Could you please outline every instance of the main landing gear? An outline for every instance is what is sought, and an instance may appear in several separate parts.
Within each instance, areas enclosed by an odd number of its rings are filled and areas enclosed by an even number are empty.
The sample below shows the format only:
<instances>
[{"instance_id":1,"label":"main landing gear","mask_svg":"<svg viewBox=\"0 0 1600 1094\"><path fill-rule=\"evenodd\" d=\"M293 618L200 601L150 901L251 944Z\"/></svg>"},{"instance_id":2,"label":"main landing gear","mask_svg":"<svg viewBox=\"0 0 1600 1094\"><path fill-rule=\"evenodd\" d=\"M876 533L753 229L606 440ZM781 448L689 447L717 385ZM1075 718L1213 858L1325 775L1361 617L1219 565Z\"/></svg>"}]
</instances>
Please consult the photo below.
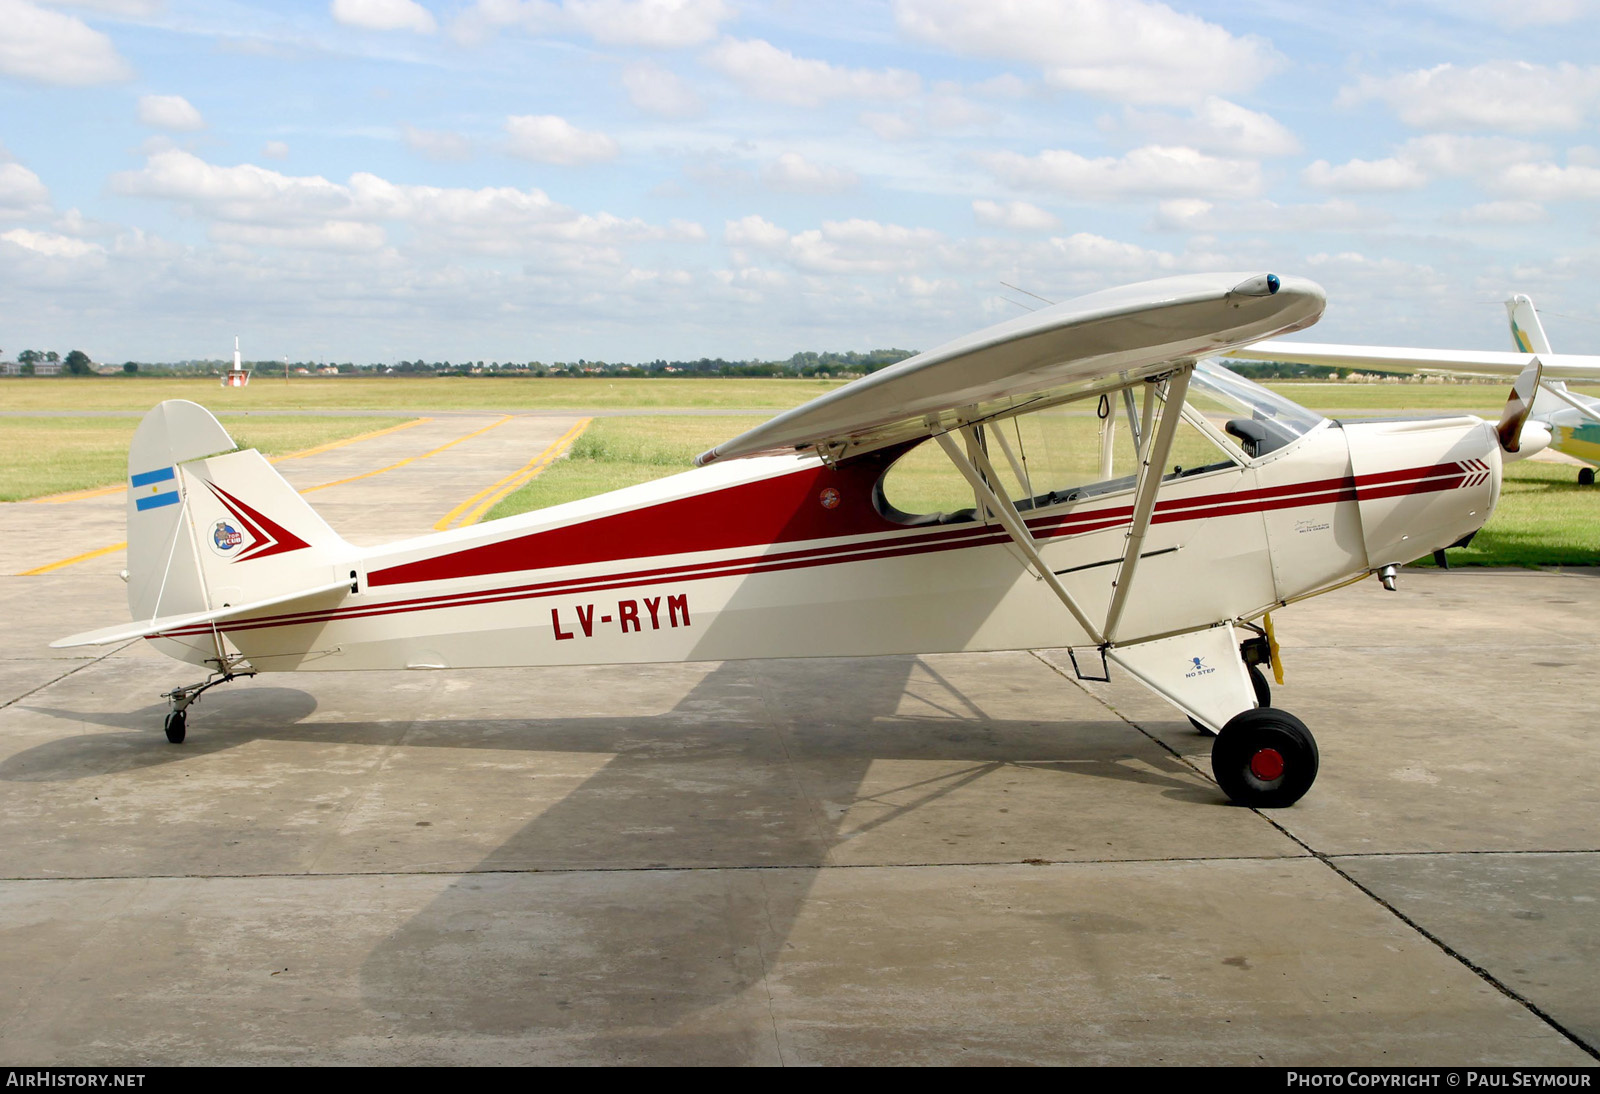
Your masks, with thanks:
<instances>
[{"instance_id":1,"label":"main landing gear","mask_svg":"<svg viewBox=\"0 0 1600 1094\"><path fill-rule=\"evenodd\" d=\"M167 740L174 744L183 743L186 737L186 714L188 706L198 699L201 694L212 687L243 677L253 676L256 672L247 670L242 672L226 671L214 674L205 681L176 688L162 696L169 701L170 710L165 719L164 729Z\"/></svg>"},{"instance_id":2,"label":"main landing gear","mask_svg":"<svg viewBox=\"0 0 1600 1094\"><path fill-rule=\"evenodd\" d=\"M1289 713L1272 707L1260 707L1239 713L1225 724L1212 747L1212 770L1220 788L1236 803L1259 808L1287 807L1300 799L1310 788L1318 773L1319 753L1313 736L1300 720Z\"/></svg>"}]
</instances>

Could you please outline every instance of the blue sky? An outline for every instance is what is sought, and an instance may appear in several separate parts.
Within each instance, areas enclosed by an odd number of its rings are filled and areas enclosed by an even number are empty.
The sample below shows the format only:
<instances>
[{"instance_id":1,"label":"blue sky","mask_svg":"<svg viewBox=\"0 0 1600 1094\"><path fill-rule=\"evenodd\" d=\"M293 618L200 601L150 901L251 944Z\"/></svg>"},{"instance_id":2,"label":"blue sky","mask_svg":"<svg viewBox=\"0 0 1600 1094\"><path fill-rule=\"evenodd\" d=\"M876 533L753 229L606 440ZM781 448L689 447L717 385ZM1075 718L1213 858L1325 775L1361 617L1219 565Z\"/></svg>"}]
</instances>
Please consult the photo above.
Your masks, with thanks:
<instances>
[{"instance_id":1,"label":"blue sky","mask_svg":"<svg viewBox=\"0 0 1600 1094\"><path fill-rule=\"evenodd\" d=\"M1558 351L1600 352L1600 4L1586 0L1150 3L1139 0L474 0L189 3L185 0L0 0L0 351L82 348L103 362L225 356L238 334L248 357L341 360L775 358L803 349L922 348L1022 312L1023 289L1055 301L1112 285L1195 270L1269 270L1312 277L1329 290L1328 314L1304 339L1510 349L1501 301L1512 291L1532 294Z\"/></svg>"}]
</instances>

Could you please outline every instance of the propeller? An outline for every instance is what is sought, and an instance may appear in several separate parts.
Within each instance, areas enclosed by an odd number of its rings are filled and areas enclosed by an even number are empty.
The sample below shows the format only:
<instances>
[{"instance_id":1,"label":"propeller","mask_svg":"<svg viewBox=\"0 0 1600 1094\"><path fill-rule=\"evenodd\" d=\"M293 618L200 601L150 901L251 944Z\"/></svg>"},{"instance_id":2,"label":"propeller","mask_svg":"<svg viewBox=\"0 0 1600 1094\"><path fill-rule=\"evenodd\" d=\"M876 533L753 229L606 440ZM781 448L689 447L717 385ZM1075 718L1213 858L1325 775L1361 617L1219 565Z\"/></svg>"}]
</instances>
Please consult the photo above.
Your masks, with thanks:
<instances>
[{"instance_id":1,"label":"propeller","mask_svg":"<svg viewBox=\"0 0 1600 1094\"><path fill-rule=\"evenodd\" d=\"M1524 426L1530 415L1535 397L1542 379L1543 364L1536 355L1518 377L1514 384L1496 430L1500 446L1506 454L1519 456L1531 454L1534 449L1526 453L1522 452Z\"/></svg>"}]
</instances>

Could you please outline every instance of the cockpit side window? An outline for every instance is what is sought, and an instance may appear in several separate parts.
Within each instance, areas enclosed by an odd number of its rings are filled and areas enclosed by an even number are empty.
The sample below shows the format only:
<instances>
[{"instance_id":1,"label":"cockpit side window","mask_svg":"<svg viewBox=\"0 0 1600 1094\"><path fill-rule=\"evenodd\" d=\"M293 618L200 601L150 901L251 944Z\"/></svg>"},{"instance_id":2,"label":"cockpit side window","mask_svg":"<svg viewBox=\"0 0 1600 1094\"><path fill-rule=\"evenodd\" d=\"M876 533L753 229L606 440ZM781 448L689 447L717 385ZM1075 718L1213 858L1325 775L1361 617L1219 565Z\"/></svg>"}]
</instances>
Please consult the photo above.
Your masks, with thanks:
<instances>
[{"instance_id":1,"label":"cockpit side window","mask_svg":"<svg viewBox=\"0 0 1600 1094\"><path fill-rule=\"evenodd\" d=\"M1144 389L1140 384L1129 401L1119 392L983 424L978 430L979 441L1008 495L1022 512L1134 490L1137 482L1138 464L1135 441ZM889 519L908 524L949 523L976 519L978 511L974 490L935 441L929 439L897 460L880 480L877 493L879 511ZM1239 466L1209 433L1181 420L1162 476L1166 481ZM967 442L957 434L952 437L963 447Z\"/></svg>"}]
</instances>

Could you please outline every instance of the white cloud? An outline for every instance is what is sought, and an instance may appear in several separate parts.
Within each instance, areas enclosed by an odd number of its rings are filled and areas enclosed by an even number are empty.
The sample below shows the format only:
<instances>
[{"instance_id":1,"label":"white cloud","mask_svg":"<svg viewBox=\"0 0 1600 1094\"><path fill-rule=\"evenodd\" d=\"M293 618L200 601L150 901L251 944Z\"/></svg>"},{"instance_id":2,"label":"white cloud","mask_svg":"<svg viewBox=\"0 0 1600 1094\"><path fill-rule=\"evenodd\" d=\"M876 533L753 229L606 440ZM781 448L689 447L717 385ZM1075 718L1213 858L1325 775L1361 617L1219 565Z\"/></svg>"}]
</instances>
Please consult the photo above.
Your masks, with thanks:
<instances>
[{"instance_id":1,"label":"white cloud","mask_svg":"<svg viewBox=\"0 0 1600 1094\"><path fill-rule=\"evenodd\" d=\"M1600 104L1600 66L1579 66L1568 63L1548 66L1519 61L1495 60L1464 69L1449 63L1388 78L1362 77L1355 85L1342 89L1336 102L1344 106L1375 99L1385 102L1403 122L1416 128L1453 129L1489 129L1517 133L1580 129Z\"/></svg>"},{"instance_id":2,"label":"white cloud","mask_svg":"<svg viewBox=\"0 0 1600 1094\"><path fill-rule=\"evenodd\" d=\"M433 33L437 28L437 23L430 11L413 0L333 0L330 7L331 16L341 24L365 29L386 31L405 30L427 34Z\"/></svg>"},{"instance_id":3,"label":"white cloud","mask_svg":"<svg viewBox=\"0 0 1600 1094\"><path fill-rule=\"evenodd\" d=\"M734 12L724 0L566 0L563 6L568 16L598 41L605 44L643 46L657 48L679 48L703 43L715 37L720 23L732 17Z\"/></svg>"},{"instance_id":4,"label":"white cloud","mask_svg":"<svg viewBox=\"0 0 1600 1094\"><path fill-rule=\"evenodd\" d=\"M17 246L47 257L64 258L79 258L87 255L105 252L103 247L86 241L56 234L18 228L0 234L0 238Z\"/></svg>"},{"instance_id":5,"label":"white cloud","mask_svg":"<svg viewBox=\"0 0 1600 1094\"><path fill-rule=\"evenodd\" d=\"M288 144L282 141L269 141L264 145L262 154L268 158L281 160L287 158L290 150Z\"/></svg>"},{"instance_id":6,"label":"white cloud","mask_svg":"<svg viewBox=\"0 0 1600 1094\"><path fill-rule=\"evenodd\" d=\"M841 192L852 188L859 183L858 175L848 170L814 163L794 152L785 152L761 171L761 180L772 189L793 192L820 194Z\"/></svg>"},{"instance_id":7,"label":"white cloud","mask_svg":"<svg viewBox=\"0 0 1600 1094\"><path fill-rule=\"evenodd\" d=\"M894 0L895 22L905 34L961 54L1037 64L1050 85L1132 103L1186 103L1211 94L1228 94L1251 88L1284 63L1268 42L1254 36L1238 37L1214 24L1148 0Z\"/></svg>"},{"instance_id":8,"label":"white cloud","mask_svg":"<svg viewBox=\"0 0 1600 1094\"><path fill-rule=\"evenodd\" d=\"M1496 201L1474 205L1459 212L1453 219L1465 224L1529 224L1547 219L1546 210L1539 203L1528 201Z\"/></svg>"},{"instance_id":9,"label":"white cloud","mask_svg":"<svg viewBox=\"0 0 1600 1094\"><path fill-rule=\"evenodd\" d=\"M24 0L0 0L0 73L27 80L66 86L84 86L124 80L132 76L132 69L118 53L108 37L72 16L42 9Z\"/></svg>"},{"instance_id":10,"label":"white cloud","mask_svg":"<svg viewBox=\"0 0 1600 1094\"><path fill-rule=\"evenodd\" d=\"M1422 188L1429 180L1428 175L1414 164L1393 157L1374 161L1353 159L1339 166L1332 165L1326 160L1316 160L1302 171L1302 177L1307 184L1315 187L1343 192L1384 192Z\"/></svg>"},{"instance_id":11,"label":"white cloud","mask_svg":"<svg viewBox=\"0 0 1600 1094\"><path fill-rule=\"evenodd\" d=\"M1115 272L1119 276L1169 270L1176 267L1178 261L1169 253L1147 249L1134 244L1080 232L1067 237L1052 238L1049 243L1063 264L1103 272Z\"/></svg>"},{"instance_id":12,"label":"white cloud","mask_svg":"<svg viewBox=\"0 0 1600 1094\"><path fill-rule=\"evenodd\" d=\"M18 163L8 161L0 154L0 219L28 219L43 216L50 211L50 196L47 188L35 173Z\"/></svg>"},{"instance_id":13,"label":"white cloud","mask_svg":"<svg viewBox=\"0 0 1600 1094\"><path fill-rule=\"evenodd\" d=\"M928 253L942 241L941 235L932 229L914 228L862 219L823 222L822 227L792 234L755 214L725 224L724 241L734 248L737 263L750 266L744 249L754 250L788 262L804 273L820 275L847 274L882 274L919 269L926 263Z\"/></svg>"},{"instance_id":14,"label":"white cloud","mask_svg":"<svg viewBox=\"0 0 1600 1094\"><path fill-rule=\"evenodd\" d=\"M997 116L994 111L973 102L952 85L940 85L927 96L921 113L930 129L945 131L957 130L992 124Z\"/></svg>"},{"instance_id":15,"label":"white cloud","mask_svg":"<svg viewBox=\"0 0 1600 1094\"><path fill-rule=\"evenodd\" d=\"M1564 167L1551 163L1515 164L1503 172L1496 183L1496 188L1525 200L1541 201L1590 200L1600 198L1600 167L1572 163Z\"/></svg>"},{"instance_id":16,"label":"white cloud","mask_svg":"<svg viewBox=\"0 0 1600 1094\"><path fill-rule=\"evenodd\" d=\"M1186 145L1204 151L1242 157L1277 157L1300 152L1300 142L1291 131L1267 114L1252 111L1217 96L1209 96L1185 117L1165 113L1125 110L1122 121L1127 128L1157 143Z\"/></svg>"},{"instance_id":17,"label":"white cloud","mask_svg":"<svg viewBox=\"0 0 1600 1094\"><path fill-rule=\"evenodd\" d=\"M113 15L125 16L139 18L155 15L165 7L166 0L46 0L54 5L87 9Z\"/></svg>"},{"instance_id":18,"label":"white cloud","mask_svg":"<svg viewBox=\"0 0 1600 1094\"><path fill-rule=\"evenodd\" d=\"M462 161L470 158L473 150L471 141L465 136L455 132L420 129L407 124L402 127L402 137L410 149L427 159L439 162Z\"/></svg>"},{"instance_id":19,"label":"white cloud","mask_svg":"<svg viewBox=\"0 0 1600 1094\"><path fill-rule=\"evenodd\" d=\"M980 159L995 175L1013 186L1056 191L1078 200L1099 200L1155 196L1234 197L1251 196L1260 190L1262 181L1258 163L1213 157L1183 146L1149 146L1133 150L1123 157L1087 158L1066 150L1046 150L1032 157L1010 152L990 153Z\"/></svg>"},{"instance_id":20,"label":"white cloud","mask_svg":"<svg viewBox=\"0 0 1600 1094\"><path fill-rule=\"evenodd\" d=\"M1369 209L1342 199L1315 204L1282 205L1265 199L1219 204L1197 199L1175 199L1159 203L1153 226L1159 230L1194 232L1305 233L1315 231L1336 231L1374 227L1388 223L1392 217L1380 210Z\"/></svg>"},{"instance_id":21,"label":"white cloud","mask_svg":"<svg viewBox=\"0 0 1600 1094\"><path fill-rule=\"evenodd\" d=\"M280 247L295 250L329 251L360 253L380 250L386 242L386 232L378 225L358 222L330 220L320 224L287 227L221 222L211 225L208 236L218 243L243 245L250 247Z\"/></svg>"},{"instance_id":22,"label":"white cloud","mask_svg":"<svg viewBox=\"0 0 1600 1094\"><path fill-rule=\"evenodd\" d=\"M916 93L922 85L917 74L897 69L872 70L847 68L816 59L799 58L760 39L742 40L726 38L706 53L703 61L755 97L800 106L815 106L834 98L904 98Z\"/></svg>"},{"instance_id":23,"label":"white cloud","mask_svg":"<svg viewBox=\"0 0 1600 1094\"><path fill-rule=\"evenodd\" d=\"M882 140L891 142L907 140L917 135L918 129L915 123L905 115L880 112L863 112L857 117L861 124Z\"/></svg>"},{"instance_id":24,"label":"white cloud","mask_svg":"<svg viewBox=\"0 0 1600 1094\"><path fill-rule=\"evenodd\" d=\"M1311 186L1343 192L1389 192L1418 189L1439 176L1504 176L1508 167L1525 164L1548 151L1540 146L1505 137L1432 134L1407 140L1391 157L1373 161L1354 159L1338 167L1319 159L1303 170L1301 178Z\"/></svg>"},{"instance_id":25,"label":"white cloud","mask_svg":"<svg viewBox=\"0 0 1600 1094\"><path fill-rule=\"evenodd\" d=\"M674 73L653 63L643 62L628 66L622 73L622 83L634 105L648 113L670 118L681 118L696 115L703 109L702 101L689 85Z\"/></svg>"},{"instance_id":26,"label":"white cloud","mask_svg":"<svg viewBox=\"0 0 1600 1094\"><path fill-rule=\"evenodd\" d=\"M725 226L724 239L731 247L752 247L763 250L771 250L781 247L789 238L789 232L757 215L752 214L735 221L728 221Z\"/></svg>"},{"instance_id":27,"label":"white cloud","mask_svg":"<svg viewBox=\"0 0 1600 1094\"><path fill-rule=\"evenodd\" d=\"M159 128L181 131L194 131L205 128L205 122L199 111L180 95L151 95L141 96L138 103L138 115L141 123Z\"/></svg>"},{"instance_id":28,"label":"white cloud","mask_svg":"<svg viewBox=\"0 0 1600 1094\"><path fill-rule=\"evenodd\" d=\"M1440 6L1454 16L1468 15L1489 20L1509 29L1543 25L1557 25L1575 21L1594 10L1587 0L1445 0Z\"/></svg>"},{"instance_id":29,"label":"white cloud","mask_svg":"<svg viewBox=\"0 0 1600 1094\"><path fill-rule=\"evenodd\" d=\"M451 28L455 38L471 44L499 30L512 26L538 36L579 31L604 44L670 49L702 44L715 38L720 24L736 14L725 0L565 0L560 4L545 0L480 0L458 17Z\"/></svg>"},{"instance_id":30,"label":"white cloud","mask_svg":"<svg viewBox=\"0 0 1600 1094\"><path fill-rule=\"evenodd\" d=\"M977 221L981 224L1028 231L1049 231L1060 226L1059 218L1035 205L1023 201L999 202L984 200L973 200L972 205Z\"/></svg>"},{"instance_id":31,"label":"white cloud","mask_svg":"<svg viewBox=\"0 0 1600 1094\"><path fill-rule=\"evenodd\" d=\"M610 247L630 241L696 241L705 237L699 224L674 220L664 227L605 213L585 214L552 201L543 191L496 187L469 189L396 184L369 173L356 173L343 185L319 176L289 176L251 164L223 167L210 164L187 152L174 149L151 155L143 169L114 174L109 182L116 193L168 201L200 217L218 222L210 231L219 242L319 250L369 250L383 244L383 233L374 227L387 223L410 228L414 245L427 249L505 255L560 249L569 261L621 261Z\"/></svg>"},{"instance_id":32,"label":"white cloud","mask_svg":"<svg viewBox=\"0 0 1600 1094\"><path fill-rule=\"evenodd\" d=\"M602 133L578 129L561 117L552 115L526 116L513 116L507 118L508 149L513 155L541 162L565 166L573 166L605 161L615 158L619 151L616 141Z\"/></svg>"}]
</instances>

